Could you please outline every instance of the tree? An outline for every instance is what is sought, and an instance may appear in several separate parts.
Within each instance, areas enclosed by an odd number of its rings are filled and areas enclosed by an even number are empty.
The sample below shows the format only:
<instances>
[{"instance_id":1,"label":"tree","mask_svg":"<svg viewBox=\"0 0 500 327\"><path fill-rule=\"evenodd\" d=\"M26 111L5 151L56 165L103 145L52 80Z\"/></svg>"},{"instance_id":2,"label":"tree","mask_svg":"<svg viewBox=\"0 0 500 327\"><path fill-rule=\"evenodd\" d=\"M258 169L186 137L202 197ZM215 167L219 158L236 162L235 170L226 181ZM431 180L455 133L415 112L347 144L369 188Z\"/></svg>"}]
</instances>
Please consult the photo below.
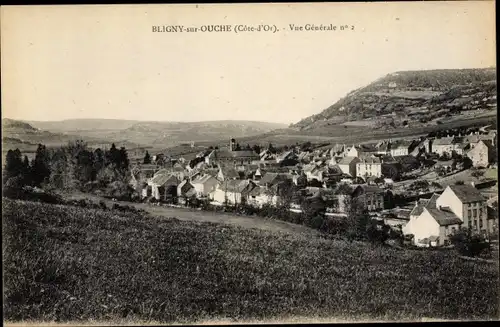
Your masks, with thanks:
<instances>
[{"instance_id":1,"label":"tree","mask_svg":"<svg viewBox=\"0 0 500 327\"><path fill-rule=\"evenodd\" d=\"M390 226L386 225L383 221L371 220L368 224L366 231L366 235L368 239L372 244L381 245L385 243L385 242L389 237L391 230Z\"/></svg>"},{"instance_id":2,"label":"tree","mask_svg":"<svg viewBox=\"0 0 500 327\"><path fill-rule=\"evenodd\" d=\"M6 162L4 170L4 184L9 178L18 176L22 173L23 169L23 164L22 157L21 153L19 149L15 149L17 150L8 150L7 154L6 155Z\"/></svg>"},{"instance_id":3,"label":"tree","mask_svg":"<svg viewBox=\"0 0 500 327\"><path fill-rule=\"evenodd\" d=\"M371 219L367 209L359 198L345 197L345 205L347 213L347 237L352 240L353 239L359 240L367 238L366 230Z\"/></svg>"},{"instance_id":4,"label":"tree","mask_svg":"<svg viewBox=\"0 0 500 327\"><path fill-rule=\"evenodd\" d=\"M235 149L235 151L241 151L242 150L240 145L241 144L237 143Z\"/></svg>"},{"instance_id":5,"label":"tree","mask_svg":"<svg viewBox=\"0 0 500 327\"><path fill-rule=\"evenodd\" d=\"M261 150L260 146L258 145L253 145L252 149L254 149L252 150L258 154L260 154Z\"/></svg>"},{"instance_id":6,"label":"tree","mask_svg":"<svg viewBox=\"0 0 500 327\"><path fill-rule=\"evenodd\" d=\"M36 153L35 158L32 164L32 170L33 182L35 186L40 186L44 183L47 182L50 176L49 159L49 155L45 145L39 144Z\"/></svg>"},{"instance_id":7,"label":"tree","mask_svg":"<svg viewBox=\"0 0 500 327\"><path fill-rule=\"evenodd\" d=\"M462 255L472 257L476 257L480 255L486 251L490 250L490 243L485 240L480 234L474 233L471 229L467 228L460 228L458 231L451 235L449 237L450 242L454 245L455 249Z\"/></svg>"},{"instance_id":8,"label":"tree","mask_svg":"<svg viewBox=\"0 0 500 327\"><path fill-rule=\"evenodd\" d=\"M145 164L151 164L151 157L149 153L147 152L149 151L146 151L143 162Z\"/></svg>"}]
</instances>

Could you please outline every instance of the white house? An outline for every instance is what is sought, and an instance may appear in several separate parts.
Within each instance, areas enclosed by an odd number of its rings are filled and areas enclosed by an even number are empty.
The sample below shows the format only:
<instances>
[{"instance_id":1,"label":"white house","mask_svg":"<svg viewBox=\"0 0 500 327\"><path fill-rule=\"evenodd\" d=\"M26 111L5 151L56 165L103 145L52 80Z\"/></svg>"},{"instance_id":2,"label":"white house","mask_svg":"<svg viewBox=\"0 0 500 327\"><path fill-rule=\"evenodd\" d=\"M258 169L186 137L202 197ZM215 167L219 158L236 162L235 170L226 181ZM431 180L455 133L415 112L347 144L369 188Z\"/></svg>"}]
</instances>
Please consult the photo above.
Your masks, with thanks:
<instances>
[{"instance_id":1,"label":"white house","mask_svg":"<svg viewBox=\"0 0 500 327\"><path fill-rule=\"evenodd\" d=\"M360 160L361 161L356 163L356 176L359 177L370 177L372 176L377 177L381 177L382 175L382 166L381 161L379 158L375 157L367 157L369 158L364 158Z\"/></svg>"},{"instance_id":2,"label":"white house","mask_svg":"<svg viewBox=\"0 0 500 327\"><path fill-rule=\"evenodd\" d=\"M207 197L212 199L213 198L213 194L217 188L218 182L216 178L208 174L203 174L205 175L197 175L193 180L192 178L191 183L196 191L197 197Z\"/></svg>"},{"instance_id":3,"label":"white house","mask_svg":"<svg viewBox=\"0 0 500 327\"><path fill-rule=\"evenodd\" d=\"M246 180L226 180L218 185L214 193L214 201L222 204L226 202L226 199L228 204L237 204L241 203L246 200L248 195L252 189L256 186L253 182Z\"/></svg>"},{"instance_id":4,"label":"white house","mask_svg":"<svg viewBox=\"0 0 500 327\"><path fill-rule=\"evenodd\" d=\"M486 199L482 196L480 192L471 185L451 185L446 188L441 195L434 194L428 201L423 200L419 200L410 214L410 220L407 225L403 228L404 235L413 234L415 245L428 245L432 236L435 241L436 245L446 245L450 234L459 229L462 225L482 234L487 237L491 232L487 219L487 214Z\"/></svg>"},{"instance_id":5,"label":"white house","mask_svg":"<svg viewBox=\"0 0 500 327\"><path fill-rule=\"evenodd\" d=\"M414 238L413 239L414 244L418 246L428 246L447 245L449 240L449 235L459 228L462 222L454 213L448 210L434 208L434 209L423 207L422 212L417 218L410 218L410 220L403 228L403 234L412 234Z\"/></svg>"},{"instance_id":6,"label":"white house","mask_svg":"<svg viewBox=\"0 0 500 327\"><path fill-rule=\"evenodd\" d=\"M488 230L486 198L473 186L468 184L462 185L451 185L447 187L436 201L436 208L447 208L457 216L464 224L464 226L470 228L474 231L487 235L492 231Z\"/></svg>"},{"instance_id":7,"label":"white house","mask_svg":"<svg viewBox=\"0 0 500 327\"><path fill-rule=\"evenodd\" d=\"M405 156L409 154L409 144L406 142L402 142L395 144L391 144L390 149L390 153L393 157L398 156Z\"/></svg>"},{"instance_id":8,"label":"white house","mask_svg":"<svg viewBox=\"0 0 500 327\"><path fill-rule=\"evenodd\" d=\"M490 150L488 145L483 141L482 140L478 142L470 144L470 149L466 154L471 160L473 164L474 167L487 167L489 163L489 154Z\"/></svg>"},{"instance_id":9,"label":"white house","mask_svg":"<svg viewBox=\"0 0 500 327\"><path fill-rule=\"evenodd\" d=\"M356 165L361 161L359 158L355 157L343 157L338 163L338 167L341 169L342 173L347 174L353 177L357 177Z\"/></svg>"}]
</instances>

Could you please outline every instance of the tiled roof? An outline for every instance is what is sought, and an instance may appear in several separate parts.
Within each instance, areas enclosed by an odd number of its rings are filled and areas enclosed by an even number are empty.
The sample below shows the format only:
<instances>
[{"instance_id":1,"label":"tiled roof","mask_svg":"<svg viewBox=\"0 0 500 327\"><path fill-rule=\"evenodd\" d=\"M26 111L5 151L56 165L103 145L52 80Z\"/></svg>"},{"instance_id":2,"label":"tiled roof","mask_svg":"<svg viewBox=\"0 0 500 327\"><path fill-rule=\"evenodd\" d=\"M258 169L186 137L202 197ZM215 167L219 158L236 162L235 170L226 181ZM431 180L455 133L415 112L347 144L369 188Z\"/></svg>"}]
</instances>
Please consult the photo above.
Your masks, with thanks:
<instances>
[{"instance_id":1,"label":"tiled roof","mask_svg":"<svg viewBox=\"0 0 500 327\"><path fill-rule=\"evenodd\" d=\"M436 193L434 193L428 201L426 205L425 204L425 208L430 209L435 209L436 207L436 202L440 195Z\"/></svg>"},{"instance_id":2,"label":"tiled roof","mask_svg":"<svg viewBox=\"0 0 500 327\"><path fill-rule=\"evenodd\" d=\"M375 193L377 194L384 193L384 190L376 186L370 185L360 185L356 188L361 188L363 191L363 193Z\"/></svg>"},{"instance_id":3,"label":"tiled roof","mask_svg":"<svg viewBox=\"0 0 500 327\"><path fill-rule=\"evenodd\" d=\"M424 208L427 204L429 201L429 199L419 199L416 204L416 205L412 210L410 213L411 216L420 216L422 213Z\"/></svg>"},{"instance_id":4,"label":"tiled roof","mask_svg":"<svg viewBox=\"0 0 500 327\"><path fill-rule=\"evenodd\" d=\"M424 209L427 210L431 215L438 223L440 226L444 226L457 224L461 224L462 220L456 216L453 212L447 210L431 209L426 209L428 208Z\"/></svg>"},{"instance_id":5,"label":"tiled roof","mask_svg":"<svg viewBox=\"0 0 500 327\"><path fill-rule=\"evenodd\" d=\"M360 160L362 161L356 164L360 164L365 163L370 164L380 164L381 162L380 158L374 157L367 157Z\"/></svg>"},{"instance_id":6,"label":"tiled roof","mask_svg":"<svg viewBox=\"0 0 500 327\"><path fill-rule=\"evenodd\" d=\"M433 143L433 147L435 145L449 145L453 144L454 137L445 137L443 138L435 139Z\"/></svg>"},{"instance_id":7,"label":"tiled roof","mask_svg":"<svg viewBox=\"0 0 500 327\"><path fill-rule=\"evenodd\" d=\"M476 188L471 185L465 184L463 185L451 185L449 186L450 188L460 200L463 203L478 202L485 201L486 199Z\"/></svg>"}]
</instances>

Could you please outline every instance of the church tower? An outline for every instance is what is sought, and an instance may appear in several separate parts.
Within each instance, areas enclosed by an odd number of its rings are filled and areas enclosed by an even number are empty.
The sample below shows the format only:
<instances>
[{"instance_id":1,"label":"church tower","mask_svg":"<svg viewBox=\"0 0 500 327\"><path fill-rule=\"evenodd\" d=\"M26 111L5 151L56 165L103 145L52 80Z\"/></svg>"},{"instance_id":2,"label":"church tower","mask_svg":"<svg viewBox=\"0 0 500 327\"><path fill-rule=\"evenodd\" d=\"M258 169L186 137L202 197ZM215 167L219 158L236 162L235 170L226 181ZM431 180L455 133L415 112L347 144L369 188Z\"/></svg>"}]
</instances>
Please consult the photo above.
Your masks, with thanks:
<instances>
[{"instance_id":1,"label":"church tower","mask_svg":"<svg viewBox=\"0 0 500 327\"><path fill-rule=\"evenodd\" d=\"M233 138L231 138L229 144L229 151L235 151L236 143L235 139Z\"/></svg>"}]
</instances>

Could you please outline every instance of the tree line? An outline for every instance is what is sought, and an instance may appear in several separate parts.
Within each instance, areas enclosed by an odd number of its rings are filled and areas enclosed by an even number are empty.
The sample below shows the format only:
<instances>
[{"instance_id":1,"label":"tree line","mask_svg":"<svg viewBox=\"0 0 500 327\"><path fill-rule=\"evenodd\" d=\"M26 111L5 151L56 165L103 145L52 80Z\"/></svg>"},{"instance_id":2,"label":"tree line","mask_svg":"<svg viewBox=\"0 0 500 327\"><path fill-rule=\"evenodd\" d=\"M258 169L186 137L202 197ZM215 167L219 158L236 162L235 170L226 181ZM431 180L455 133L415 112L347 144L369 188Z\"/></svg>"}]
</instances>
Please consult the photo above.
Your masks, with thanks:
<instances>
[{"instance_id":1,"label":"tree line","mask_svg":"<svg viewBox=\"0 0 500 327\"><path fill-rule=\"evenodd\" d=\"M4 188L18 188L29 186L50 189L62 189L85 190L96 188L106 188L114 183L127 184L129 175L129 158L125 147L117 148L114 143L109 150L91 149L86 142L80 140L76 141L70 141L67 145L56 148L48 148L42 144L38 145L34 159L30 162L27 157L22 155L19 149L7 151L3 177ZM122 184L118 186L123 188Z\"/></svg>"}]
</instances>

